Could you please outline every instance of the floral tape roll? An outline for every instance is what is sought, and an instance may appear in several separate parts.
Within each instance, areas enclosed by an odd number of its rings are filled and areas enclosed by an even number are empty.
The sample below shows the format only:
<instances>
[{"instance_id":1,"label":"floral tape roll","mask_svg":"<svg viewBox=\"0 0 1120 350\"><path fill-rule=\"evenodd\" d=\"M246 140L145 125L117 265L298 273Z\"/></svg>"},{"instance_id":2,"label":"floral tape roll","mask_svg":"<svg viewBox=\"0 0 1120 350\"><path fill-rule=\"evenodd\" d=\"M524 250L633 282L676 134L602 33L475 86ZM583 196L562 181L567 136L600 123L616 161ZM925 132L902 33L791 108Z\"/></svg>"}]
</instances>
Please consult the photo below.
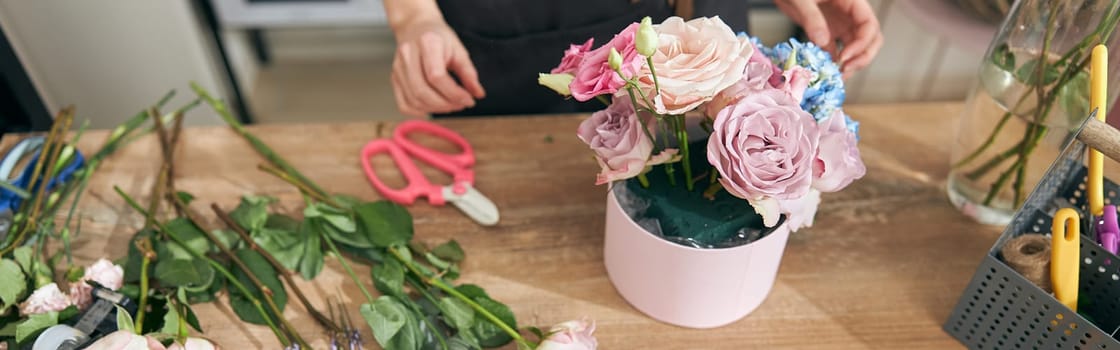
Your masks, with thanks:
<instances>
[{"instance_id":1,"label":"floral tape roll","mask_svg":"<svg viewBox=\"0 0 1120 350\"><path fill-rule=\"evenodd\" d=\"M1042 234L1025 234L1007 241L1000 251L1004 262L1027 279L1047 292L1051 292L1050 271L1051 247L1051 240Z\"/></svg>"}]
</instances>

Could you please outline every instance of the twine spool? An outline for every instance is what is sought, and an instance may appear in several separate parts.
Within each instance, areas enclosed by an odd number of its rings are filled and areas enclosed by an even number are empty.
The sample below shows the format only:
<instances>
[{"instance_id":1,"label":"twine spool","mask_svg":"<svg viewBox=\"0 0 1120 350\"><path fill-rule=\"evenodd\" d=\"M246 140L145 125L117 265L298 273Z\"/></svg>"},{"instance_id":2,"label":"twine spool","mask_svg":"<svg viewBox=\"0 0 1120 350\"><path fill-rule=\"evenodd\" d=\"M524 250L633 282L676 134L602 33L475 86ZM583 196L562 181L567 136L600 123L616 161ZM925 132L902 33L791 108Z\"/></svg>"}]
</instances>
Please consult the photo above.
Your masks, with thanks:
<instances>
[{"instance_id":1,"label":"twine spool","mask_svg":"<svg viewBox=\"0 0 1120 350\"><path fill-rule=\"evenodd\" d=\"M1050 271L1051 249L1051 240L1043 234L1025 234L1009 240L1002 248L1001 252L1004 262L1027 279L1047 292L1051 292Z\"/></svg>"}]
</instances>

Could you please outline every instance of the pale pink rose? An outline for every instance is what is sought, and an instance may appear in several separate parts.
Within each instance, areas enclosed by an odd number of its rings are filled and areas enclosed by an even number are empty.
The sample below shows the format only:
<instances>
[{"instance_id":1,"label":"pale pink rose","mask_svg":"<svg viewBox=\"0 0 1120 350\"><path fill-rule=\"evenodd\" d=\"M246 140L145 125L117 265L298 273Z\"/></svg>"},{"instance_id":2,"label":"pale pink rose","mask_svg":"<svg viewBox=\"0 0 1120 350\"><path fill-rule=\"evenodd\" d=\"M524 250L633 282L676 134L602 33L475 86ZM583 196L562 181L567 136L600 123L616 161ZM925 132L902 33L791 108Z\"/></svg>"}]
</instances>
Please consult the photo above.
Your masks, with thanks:
<instances>
[{"instance_id":1,"label":"pale pink rose","mask_svg":"<svg viewBox=\"0 0 1120 350\"><path fill-rule=\"evenodd\" d=\"M764 223L767 227L773 227L777 222L780 215L787 215L786 224L790 229L791 232L795 232L800 228L812 226L817 209L821 200L819 191L811 189L808 194L799 198L787 200L780 200L769 198L754 201L752 204L758 214L763 217Z\"/></svg>"},{"instance_id":2,"label":"pale pink rose","mask_svg":"<svg viewBox=\"0 0 1120 350\"><path fill-rule=\"evenodd\" d=\"M589 52L593 44L594 38L591 38L581 45L572 44L565 52L560 64L550 71L551 74L572 73L576 71L586 53Z\"/></svg>"},{"instance_id":3,"label":"pale pink rose","mask_svg":"<svg viewBox=\"0 0 1120 350\"><path fill-rule=\"evenodd\" d=\"M210 341L202 338L188 337L182 345L175 343L170 346L167 350L216 350L221 349Z\"/></svg>"},{"instance_id":4,"label":"pale pink rose","mask_svg":"<svg viewBox=\"0 0 1120 350\"><path fill-rule=\"evenodd\" d=\"M655 27L659 35L659 48L651 57L661 93L654 93L655 86L648 66L643 65L639 76L640 86L653 100L655 111L660 114L683 114L710 100L718 93L740 80L754 47L736 36L732 30L718 17L692 19L686 22L678 17L671 17Z\"/></svg>"},{"instance_id":5,"label":"pale pink rose","mask_svg":"<svg viewBox=\"0 0 1120 350\"><path fill-rule=\"evenodd\" d=\"M51 283L41 287L33 292L24 303L20 304L20 314L24 316L35 314L40 314L55 311L60 311L72 305L71 299L61 291L56 283Z\"/></svg>"},{"instance_id":6,"label":"pale pink rose","mask_svg":"<svg viewBox=\"0 0 1120 350\"><path fill-rule=\"evenodd\" d=\"M90 266L86 268L83 276L82 281L93 281L105 287L115 291L122 287L123 283L123 276L124 272L122 267L114 264L108 260L104 259L100 259Z\"/></svg>"},{"instance_id":7,"label":"pale pink rose","mask_svg":"<svg viewBox=\"0 0 1120 350\"><path fill-rule=\"evenodd\" d=\"M625 85L625 80L619 77L618 73L611 69L608 63L608 55L612 46L619 52L623 59L620 70L626 77L632 77L638 72L644 60L636 51L634 37L639 25L638 23L633 23L617 34L607 44L592 51L585 53L577 68L573 73L575 77L569 86L572 96L577 100L583 102L604 94L613 94Z\"/></svg>"},{"instance_id":8,"label":"pale pink rose","mask_svg":"<svg viewBox=\"0 0 1120 350\"><path fill-rule=\"evenodd\" d=\"M585 320L578 321L569 321L553 326L550 330L548 335L539 345L535 350L593 350L597 348L597 341L592 334L595 329L594 323L590 323Z\"/></svg>"},{"instance_id":9,"label":"pale pink rose","mask_svg":"<svg viewBox=\"0 0 1120 350\"><path fill-rule=\"evenodd\" d=\"M721 176L719 180L725 189L734 196L745 199L758 207L757 201L769 198L780 200L798 199L809 192L812 179L812 169L816 154L819 137L818 127L811 115L801 109L791 97L779 90L765 90L744 97L739 102L724 109L716 117L708 144L708 162L716 167Z\"/></svg>"},{"instance_id":10,"label":"pale pink rose","mask_svg":"<svg viewBox=\"0 0 1120 350\"><path fill-rule=\"evenodd\" d=\"M812 73L806 68L799 66L795 66L782 73L782 82L775 86L790 95L794 101L801 102L812 77Z\"/></svg>"},{"instance_id":11,"label":"pale pink rose","mask_svg":"<svg viewBox=\"0 0 1120 350\"><path fill-rule=\"evenodd\" d=\"M813 187L823 192L833 192L841 190L855 180L865 175L866 169L862 161L854 133L846 128L845 116L841 110L837 109L832 115L821 122L820 147L813 166Z\"/></svg>"},{"instance_id":12,"label":"pale pink rose","mask_svg":"<svg viewBox=\"0 0 1120 350\"><path fill-rule=\"evenodd\" d=\"M82 281L81 281L70 284L69 296L75 306L82 310L89 306L92 301L92 297L91 293L94 287Z\"/></svg>"},{"instance_id":13,"label":"pale pink rose","mask_svg":"<svg viewBox=\"0 0 1120 350\"><path fill-rule=\"evenodd\" d=\"M84 349L89 350L167 350L164 346L154 338L143 336L124 330L119 330L103 337Z\"/></svg>"},{"instance_id":14,"label":"pale pink rose","mask_svg":"<svg viewBox=\"0 0 1120 350\"><path fill-rule=\"evenodd\" d=\"M642 124L628 97L623 96L615 98L612 104L605 109L594 113L580 124L577 136L596 153L596 158L601 168L601 172L597 177L596 184L603 184L636 176L644 171L646 167L671 161L677 150L667 150L651 158L653 142L642 128ZM652 122L652 118L647 118Z\"/></svg>"}]
</instances>

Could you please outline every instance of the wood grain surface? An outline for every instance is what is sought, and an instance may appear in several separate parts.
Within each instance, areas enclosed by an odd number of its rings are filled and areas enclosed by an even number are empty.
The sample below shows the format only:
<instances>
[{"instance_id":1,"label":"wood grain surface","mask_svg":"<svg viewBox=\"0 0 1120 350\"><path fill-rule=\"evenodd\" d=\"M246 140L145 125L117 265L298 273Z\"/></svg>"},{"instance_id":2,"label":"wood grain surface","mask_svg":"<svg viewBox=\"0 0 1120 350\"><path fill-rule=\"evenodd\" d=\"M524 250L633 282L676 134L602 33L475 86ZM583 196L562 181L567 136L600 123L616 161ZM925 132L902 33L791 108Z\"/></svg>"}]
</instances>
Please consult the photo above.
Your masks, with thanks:
<instances>
[{"instance_id":1,"label":"wood grain surface","mask_svg":"<svg viewBox=\"0 0 1120 350\"><path fill-rule=\"evenodd\" d=\"M596 321L600 349L946 349L962 347L940 329L981 258L1000 231L971 222L950 205L944 190L950 149L961 103L850 106L846 110L861 123L861 149L868 175L841 192L825 194L814 226L791 235L776 284L764 304L742 320L721 328L703 330L679 328L654 321L629 306L614 290L601 263L606 187L593 185L597 167L586 147L573 135L581 115L463 119L439 121L470 139L477 153L477 188L493 200L501 211L501 224L490 228L478 226L452 207L434 207L422 202L411 207L418 239L436 241L456 238L467 253L461 281L483 285L493 297L510 305L521 325L545 326L583 316ZM280 198L277 209L298 214L303 205L295 189L255 168L262 160L238 137L224 127L188 128L177 155L177 186L199 197L193 204L201 210L213 202L231 210L245 194L269 194ZM81 205L82 232L75 244L77 262L125 255L127 238L142 224L142 217L129 209L111 189L115 184L134 196L146 197L158 167L158 142L148 135L118 152L95 174ZM364 199L379 198L360 170L358 152L365 142L389 131L392 126L368 122L340 124L276 124L251 127L252 131L328 191L354 195ZM227 349L275 349L280 346L267 328L242 324L224 303L196 305L205 333ZM364 299L337 262L329 259L323 273L312 282L302 282L314 303L339 293L349 303L353 319L360 320L356 307ZM284 313L317 348L326 348L326 336L299 305L291 302ZM94 130L83 137L80 148L88 152L99 146L107 132ZM377 348L367 326L362 326L366 348ZM357 271L367 286L372 286L366 266ZM8 135L0 144L9 147L17 138Z\"/></svg>"}]
</instances>

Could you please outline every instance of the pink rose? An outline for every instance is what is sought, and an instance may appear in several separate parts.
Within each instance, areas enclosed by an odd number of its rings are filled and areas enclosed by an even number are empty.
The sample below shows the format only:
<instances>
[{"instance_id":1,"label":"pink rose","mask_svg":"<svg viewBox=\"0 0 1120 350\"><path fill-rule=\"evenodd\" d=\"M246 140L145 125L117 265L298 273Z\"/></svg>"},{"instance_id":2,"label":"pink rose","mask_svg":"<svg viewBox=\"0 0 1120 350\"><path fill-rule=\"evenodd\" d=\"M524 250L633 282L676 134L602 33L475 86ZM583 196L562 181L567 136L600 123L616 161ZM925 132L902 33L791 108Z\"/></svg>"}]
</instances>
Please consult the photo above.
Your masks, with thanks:
<instances>
[{"instance_id":1,"label":"pink rose","mask_svg":"<svg viewBox=\"0 0 1120 350\"><path fill-rule=\"evenodd\" d=\"M120 330L109 334L101 338L85 349L88 350L167 350L160 342L153 338L139 335L125 330Z\"/></svg>"},{"instance_id":2,"label":"pink rose","mask_svg":"<svg viewBox=\"0 0 1120 350\"><path fill-rule=\"evenodd\" d=\"M764 90L781 87L783 78L781 70L776 67L768 57L754 46L747 38L741 38L744 45L749 45L753 51L747 63L741 79L717 94L705 107L705 114L711 117L715 116L728 105L734 104L744 96Z\"/></svg>"},{"instance_id":3,"label":"pink rose","mask_svg":"<svg viewBox=\"0 0 1120 350\"><path fill-rule=\"evenodd\" d=\"M89 306L92 301L92 297L91 293L94 287L82 281L81 281L70 284L69 296L75 306L82 310Z\"/></svg>"},{"instance_id":4,"label":"pink rose","mask_svg":"<svg viewBox=\"0 0 1120 350\"><path fill-rule=\"evenodd\" d=\"M636 176L644 171L647 166L668 162L675 154L677 150L667 150L652 158L653 142L642 128L641 122L627 96L615 97L613 103L605 109L594 113L580 124L578 131L578 137L592 148L602 170L597 177L596 184L603 184Z\"/></svg>"},{"instance_id":5,"label":"pink rose","mask_svg":"<svg viewBox=\"0 0 1120 350\"><path fill-rule=\"evenodd\" d=\"M821 200L819 191L811 189L808 194L799 198L787 200L779 200L771 198L767 198L753 202L752 204L757 212L763 217L764 223L767 227L773 227L777 222L780 215L786 215L786 223L792 232L796 232L800 228L812 226L817 209Z\"/></svg>"},{"instance_id":6,"label":"pink rose","mask_svg":"<svg viewBox=\"0 0 1120 350\"><path fill-rule=\"evenodd\" d=\"M865 166L862 162L855 135L846 128L845 117L841 109L837 109L832 115L821 122L820 148L813 166L813 187L823 192L833 192L841 190L855 180L862 177L866 172Z\"/></svg>"},{"instance_id":7,"label":"pink rose","mask_svg":"<svg viewBox=\"0 0 1120 350\"><path fill-rule=\"evenodd\" d=\"M617 34L607 44L592 51L585 53L574 73L575 78L569 86L572 95L576 100L584 102L603 94L613 94L625 85L625 80L618 76L618 73L611 69L608 63L608 55L611 47L615 48L621 55L623 59L620 70L626 77L632 77L638 72L644 60L636 51L634 37L639 25L638 23L633 23Z\"/></svg>"},{"instance_id":8,"label":"pink rose","mask_svg":"<svg viewBox=\"0 0 1120 350\"><path fill-rule=\"evenodd\" d=\"M589 52L593 44L594 38L591 38L582 45L571 44L569 49L565 50L564 55L559 66L551 70L551 74L572 73L576 71L586 53Z\"/></svg>"},{"instance_id":9,"label":"pink rose","mask_svg":"<svg viewBox=\"0 0 1120 350\"><path fill-rule=\"evenodd\" d=\"M801 109L791 97L778 90L766 90L743 97L739 102L724 109L717 116L713 124L713 131L709 139L707 152L709 163L716 167L721 176L719 180L725 189L734 196L746 199L756 206L758 201L768 198L787 200L799 198L808 194L812 180L812 170L819 140L818 126L811 115Z\"/></svg>"},{"instance_id":10,"label":"pink rose","mask_svg":"<svg viewBox=\"0 0 1120 350\"><path fill-rule=\"evenodd\" d=\"M597 348L597 341L592 334L595 328L594 323L589 323L584 320L579 321L569 321L556 325L551 328L547 337L539 345L535 350L593 350Z\"/></svg>"},{"instance_id":11,"label":"pink rose","mask_svg":"<svg viewBox=\"0 0 1120 350\"><path fill-rule=\"evenodd\" d=\"M86 268L83 276L82 281L93 281L103 286L112 290L117 290L123 286L123 268L105 259L100 259L90 266Z\"/></svg>"},{"instance_id":12,"label":"pink rose","mask_svg":"<svg viewBox=\"0 0 1120 350\"><path fill-rule=\"evenodd\" d=\"M651 56L661 93L654 93L655 86L648 67L643 65L639 81L642 89L652 98L655 111L660 114L683 114L710 100L718 93L740 80L754 47L736 36L732 30L718 17L694 19L686 22L678 17L671 17L655 27L660 36L658 50Z\"/></svg>"},{"instance_id":13,"label":"pink rose","mask_svg":"<svg viewBox=\"0 0 1120 350\"><path fill-rule=\"evenodd\" d=\"M61 291L56 283L51 283L41 287L33 292L24 303L20 304L20 314L24 316L35 314L40 314L55 311L60 311L72 305L71 299Z\"/></svg>"},{"instance_id":14,"label":"pink rose","mask_svg":"<svg viewBox=\"0 0 1120 350\"><path fill-rule=\"evenodd\" d=\"M801 102L812 77L811 72L806 68L799 66L795 66L782 73L782 81L777 85L775 87L780 89L790 95L794 101Z\"/></svg>"}]
</instances>

